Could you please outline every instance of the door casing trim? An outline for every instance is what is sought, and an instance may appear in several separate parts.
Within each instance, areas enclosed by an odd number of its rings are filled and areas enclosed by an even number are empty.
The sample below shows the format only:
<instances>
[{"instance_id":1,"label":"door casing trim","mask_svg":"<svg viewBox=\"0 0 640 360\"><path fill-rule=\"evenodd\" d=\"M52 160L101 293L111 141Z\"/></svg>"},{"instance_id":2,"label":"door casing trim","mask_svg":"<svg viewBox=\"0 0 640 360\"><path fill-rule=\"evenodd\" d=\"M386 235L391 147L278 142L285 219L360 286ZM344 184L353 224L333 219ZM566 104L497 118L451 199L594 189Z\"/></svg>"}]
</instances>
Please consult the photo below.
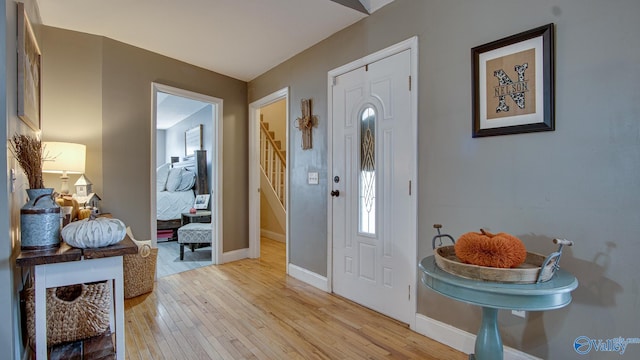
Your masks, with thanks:
<instances>
[{"instance_id":1,"label":"door casing trim","mask_svg":"<svg viewBox=\"0 0 640 360\"><path fill-rule=\"evenodd\" d=\"M285 106L286 112L286 131L285 138L287 142L287 149L289 149L289 88L285 87L249 104L249 185L248 189L249 205L249 249L248 254L250 258L260 258L260 175L259 171L260 163L259 157L260 151L259 147L260 125L260 108L264 107L273 103L284 99L286 102ZM290 151L286 151L285 156L285 161L287 165L285 169L285 195L286 203L285 226L286 260L286 272L289 273L289 210L290 206L289 195L289 155Z\"/></svg>"},{"instance_id":2,"label":"door casing trim","mask_svg":"<svg viewBox=\"0 0 640 360\"><path fill-rule=\"evenodd\" d=\"M212 179L208 179L211 183L210 193L213 193L211 206L212 210L212 223L215 224L212 234L212 243L217 245L212 250L212 264L222 264L223 238L223 195L222 186L223 172L222 162L223 156L222 152L223 148L223 99L218 98L158 83L152 81L151 86L151 156L150 183L152 184L150 197L151 199L151 208L153 212L151 218L151 235L153 247L157 247L157 218L155 214L157 204L156 185L156 155L157 141L156 137L157 101L157 92L164 92L173 95L209 103L216 107L213 116L213 133L211 134L214 144L211 155L212 173L216 175Z\"/></svg>"}]
</instances>

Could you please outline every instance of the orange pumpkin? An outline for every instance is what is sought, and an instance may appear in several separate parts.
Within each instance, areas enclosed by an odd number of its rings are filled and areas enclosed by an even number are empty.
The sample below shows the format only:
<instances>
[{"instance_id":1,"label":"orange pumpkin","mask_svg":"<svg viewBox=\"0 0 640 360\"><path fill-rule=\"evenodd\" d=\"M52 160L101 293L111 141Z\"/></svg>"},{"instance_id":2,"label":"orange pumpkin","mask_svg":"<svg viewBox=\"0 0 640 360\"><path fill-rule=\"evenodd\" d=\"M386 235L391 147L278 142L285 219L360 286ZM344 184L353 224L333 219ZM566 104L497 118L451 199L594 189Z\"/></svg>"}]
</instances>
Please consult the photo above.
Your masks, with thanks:
<instances>
[{"instance_id":1,"label":"orange pumpkin","mask_svg":"<svg viewBox=\"0 0 640 360\"><path fill-rule=\"evenodd\" d=\"M92 211L92 210L88 208L81 208L78 213L78 220L80 220L91 217Z\"/></svg>"},{"instance_id":2,"label":"orange pumpkin","mask_svg":"<svg viewBox=\"0 0 640 360\"><path fill-rule=\"evenodd\" d=\"M462 235L456 242L454 248L456 255L462 262L482 266L502 268L511 268L519 266L526 260L527 252L525 247L521 240L514 236L503 232L497 234L496 235L482 229L480 233L474 232L469 232Z\"/></svg>"}]
</instances>

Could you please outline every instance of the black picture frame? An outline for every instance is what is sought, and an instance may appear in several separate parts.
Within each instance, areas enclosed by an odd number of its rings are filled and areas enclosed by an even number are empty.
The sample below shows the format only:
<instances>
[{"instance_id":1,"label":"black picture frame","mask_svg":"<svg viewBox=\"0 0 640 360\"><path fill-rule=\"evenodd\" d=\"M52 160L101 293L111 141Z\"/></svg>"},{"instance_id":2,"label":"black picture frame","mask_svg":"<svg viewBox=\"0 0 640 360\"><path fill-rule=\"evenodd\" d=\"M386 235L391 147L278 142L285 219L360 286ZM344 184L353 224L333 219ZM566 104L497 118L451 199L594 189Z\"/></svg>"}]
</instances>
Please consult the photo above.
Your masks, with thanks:
<instances>
[{"instance_id":1,"label":"black picture frame","mask_svg":"<svg viewBox=\"0 0 640 360\"><path fill-rule=\"evenodd\" d=\"M554 23L546 25L479 46L471 48L473 86L472 87L472 107L473 125L472 138L481 137L555 130L555 111L554 32Z\"/></svg>"}]
</instances>

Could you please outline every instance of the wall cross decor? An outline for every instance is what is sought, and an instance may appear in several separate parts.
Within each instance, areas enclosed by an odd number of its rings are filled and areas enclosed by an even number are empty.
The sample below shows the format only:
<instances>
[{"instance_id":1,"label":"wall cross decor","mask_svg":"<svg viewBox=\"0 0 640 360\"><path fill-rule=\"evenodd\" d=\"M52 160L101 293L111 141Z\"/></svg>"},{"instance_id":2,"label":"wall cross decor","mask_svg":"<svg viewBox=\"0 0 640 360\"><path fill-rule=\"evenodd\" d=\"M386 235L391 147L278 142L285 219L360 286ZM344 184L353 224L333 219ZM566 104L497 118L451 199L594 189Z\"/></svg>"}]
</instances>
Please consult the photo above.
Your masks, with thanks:
<instances>
[{"instance_id":1,"label":"wall cross decor","mask_svg":"<svg viewBox=\"0 0 640 360\"><path fill-rule=\"evenodd\" d=\"M317 116L312 115L312 99L302 99L301 102L302 117L298 118L296 121L296 127L301 131L302 135L302 150L312 149L312 128L317 125Z\"/></svg>"}]
</instances>

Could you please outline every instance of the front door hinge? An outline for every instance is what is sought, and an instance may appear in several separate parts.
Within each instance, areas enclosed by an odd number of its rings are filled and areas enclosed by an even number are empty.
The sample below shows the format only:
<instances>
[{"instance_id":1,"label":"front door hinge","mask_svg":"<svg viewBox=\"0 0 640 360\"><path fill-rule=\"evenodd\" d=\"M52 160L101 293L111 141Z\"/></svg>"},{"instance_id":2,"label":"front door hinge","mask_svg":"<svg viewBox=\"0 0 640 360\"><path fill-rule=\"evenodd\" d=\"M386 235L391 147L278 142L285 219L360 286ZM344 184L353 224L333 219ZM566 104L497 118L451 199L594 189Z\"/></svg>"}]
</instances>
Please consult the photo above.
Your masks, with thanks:
<instances>
[{"instance_id":1,"label":"front door hinge","mask_svg":"<svg viewBox=\"0 0 640 360\"><path fill-rule=\"evenodd\" d=\"M411 287L409 284L408 289L408 299L410 302L411 298Z\"/></svg>"},{"instance_id":2,"label":"front door hinge","mask_svg":"<svg viewBox=\"0 0 640 360\"><path fill-rule=\"evenodd\" d=\"M409 77L409 91L413 90L412 89L412 79L410 75Z\"/></svg>"},{"instance_id":3,"label":"front door hinge","mask_svg":"<svg viewBox=\"0 0 640 360\"><path fill-rule=\"evenodd\" d=\"M413 195L412 194L412 182L413 181L409 180L409 196Z\"/></svg>"},{"instance_id":4,"label":"front door hinge","mask_svg":"<svg viewBox=\"0 0 640 360\"><path fill-rule=\"evenodd\" d=\"M332 85L335 86L336 86L337 80L336 76L335 78L334 76L332 79Z\"/></svg>"}]
</instances>

